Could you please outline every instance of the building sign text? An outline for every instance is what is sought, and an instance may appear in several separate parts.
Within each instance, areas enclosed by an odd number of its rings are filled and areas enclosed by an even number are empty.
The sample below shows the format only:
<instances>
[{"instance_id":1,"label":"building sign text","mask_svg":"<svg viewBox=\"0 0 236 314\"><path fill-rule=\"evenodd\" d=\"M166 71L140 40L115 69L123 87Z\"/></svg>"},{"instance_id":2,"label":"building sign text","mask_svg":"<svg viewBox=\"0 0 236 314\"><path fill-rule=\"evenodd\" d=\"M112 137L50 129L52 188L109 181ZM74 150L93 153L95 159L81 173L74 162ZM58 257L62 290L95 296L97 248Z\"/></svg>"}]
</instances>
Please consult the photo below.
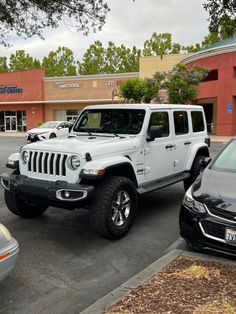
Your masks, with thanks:
<instances>
[{"instance_id":1,"label":"building sign text","mask_svg":"<svg viewBox=\"0 0 236 314\"><path fill-rule=\"evenodd\" d=\"M19 87L15 86L17 85L13 86L9 86L1 85L0 88L0 94L5 93L23 93L23 89Z\"/></svg>"}]
</instances>

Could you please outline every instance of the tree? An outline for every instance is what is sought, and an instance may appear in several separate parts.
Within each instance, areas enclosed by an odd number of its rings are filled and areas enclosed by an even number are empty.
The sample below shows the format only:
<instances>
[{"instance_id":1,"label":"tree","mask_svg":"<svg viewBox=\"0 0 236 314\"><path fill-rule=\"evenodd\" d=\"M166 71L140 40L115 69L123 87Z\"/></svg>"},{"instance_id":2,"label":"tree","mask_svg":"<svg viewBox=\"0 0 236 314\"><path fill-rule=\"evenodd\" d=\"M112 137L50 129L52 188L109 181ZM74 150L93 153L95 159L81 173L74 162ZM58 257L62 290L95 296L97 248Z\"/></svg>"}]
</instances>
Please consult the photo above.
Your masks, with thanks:
<instances>
[{"instance_id":1,"label":"tree","mask_svg":"<svg viewBox=\"0 0 236 314\"><path fill-rule=\"evenodd\" d=\"M84 34L88 34L91 29L94 31L101 29L105 22L106 15L109 10L107 3L103 0L91 0L87 1L83 0L25 0L18 1L12 0L0 1L0 44L6 45L6 43L8 33L14 31L19 36L26 38L36 35L43 38L42 32L44 28L49 27L56 28L59 24L62 21L70 23L70 25L72 20L76 29Z\"/></svg>"},{"instance_id":2,"label":"tree","mask_svg":"<svg viewBox=\"0 0 236 314\"><path fill-rule=\"evenodd\" d=\"M73 52L69 49L66 47L58 47L58 50L49 52L48 56L43 58L42 67L44 68L46 77L47 76L73 76L77 74L76 71L76 63L73 56Z\"/></svg>"},{"instance_id":3,"label":"tree","mask_svg":"<svg viewBox=\"0 0 236 314\"><path fill-rule=\"evenodd\" d=\"M130 79L120 85L120 91L122 96L125 100L127 102L131 102L140 103L143 99L145 93L145 89L146 85L144 80L138 79Z\"/></svg>"},{"instance_id":4,"label":"tree","mask_svg":"<svg viewBox=\"0 0 236 314\"><path fill-rule=\"evenodd\" d=\"M6 57L1 57L0 55L0 72L8 72L7 59Z\"/></svg>"},{"instance_id":5,"label":"tree","mask_svg":"<svg viewBox=\"0 0 236 314\"><path fill-rule=\"evenodd\" d=\"M9 67L10 71L25 70L36 68L38 68L41 66L39 60L35 59L32 57L27 53L23 50L18 50L14 53L16 54L11 54L9 60Z\"/></svg>"},{"instance_id":6,"label":"tree","mask_svg":"<svg viewBox=\"0 0 236 314\"><path fill-rule=\"evenodd\" d=\"M128 48L123 45L117 47L112 41L107 42L109 47L105 48L100 41L95 41L86 51L81 62L78 62L78 70L79 74L83 75L96 74L106 74L120 73L135 72L139 71L139 59L141 55L141 50L136 48L137 47Z\"/></svg>"},{"instance_id":7,"label":"tree","mask_svg":"<svg viewBox=\"0 0 236 314\"><path fill-rule=\"evenodd\" d=\"M197 98L198 90L198 86L201 81L206 77L208 73L208 69L203 67L197 66L193 66L190 68L183 64L177 64L175 68L167 75L166 86L168 92L169 98L169 102L175 104L188 103L193 101Z\"/></svg>"},{"instance_id":8,"label":"tree","mask_svg":"<svg viewBox=\"0 0 236 314\"><path fill-rule=\"evenodd\" d=\"M232 37L236 32L236 17L235 19L236 11L236 1L234 0L209 0L203 5L206 11L208 11L209 15L209 22L210 20L209 28L210 32L217 33L219 33L221 28L225 34L226 38L228 37Z\"/></svg>"},{"instance_id":9,"label":"tree","mask_svg":"<svg viewBox=\"0 0 236 314\"><path fill-rule=\"evenodd\" d=\"M146 56L155 56L160 55L161 57L165 54L174 53L180 53L181 49L181 45L174 43L172 43L172 38L171 34L167 33L157 34L158 33L153 33L150 39L145 41L144 44L143 55Z\"/></svg>"},{"instance_id":10,"label":"tree","mask_svg":"<svg viewBox=\"0 0 236 314\"><path fill-rule=\"evenodd\" d=\"M96 41L88 48L83 57L82 62L78 62L78 71L80 75L102 74L104 73L105 49L100 41Z\"/></svg>"},{"instance_id":11,"label":"tree","mask_svg":"<svg viewBox=\"0 0 236 314\"><path fill-rule=\"evenodd\" d=\"M197 44L188 46L184 46L182 47L182 51L186 51L188 53L193 53L198 52L201 48L201 46L198 42Z\"/></svg>"}]
</instances>

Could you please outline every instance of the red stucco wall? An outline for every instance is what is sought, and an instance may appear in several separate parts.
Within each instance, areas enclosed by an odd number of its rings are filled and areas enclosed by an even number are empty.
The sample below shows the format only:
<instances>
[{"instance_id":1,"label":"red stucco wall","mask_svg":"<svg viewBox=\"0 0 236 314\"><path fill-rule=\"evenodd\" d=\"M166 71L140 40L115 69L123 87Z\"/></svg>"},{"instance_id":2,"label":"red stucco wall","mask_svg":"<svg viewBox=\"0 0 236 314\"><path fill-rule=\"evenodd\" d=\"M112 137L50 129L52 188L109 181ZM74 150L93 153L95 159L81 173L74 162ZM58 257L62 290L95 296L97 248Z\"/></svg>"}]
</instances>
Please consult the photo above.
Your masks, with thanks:
<instances>
[{"instance_id":1,"label":"red stucco wall","mask_svg":"<svg viewBox=\"0 0 236 314\"><path fill-rule=\"evenodd\" d=\"M211 70L218 69L218 81L201 82L199 90L198 100L210 98L217 98L216 126L216 134L218 135L229 136L236 135L236 80L235 76L234 67L236 67L236 52L232 52L230 53L226 53L209 57L206 57L196 61L188 63L189 66L195 65L199 65L207 67ZM228 104L232 104L233 108L232 113L228 113Z\"/></svg>"},{"instance_id":2,"label":"red stucco wall","mask_svg":"<svg viewBox=\"0 0 236 314\"><path fill-rule=\"evenodd\" d=\"M44 107L42 103L36 104L17 104L17 102L28 101L37 101L44 100L44 87L43 83L44 71L43 69L34 69L32 70L20 71L4 73L0 73L0 86L16 86L23 89L22 93L0 93L0 110L26 110L26 117L27 129L30 129L36 126L37 122L44 121ZM16 102L16 104L8 104L8 102Z\"/></svg>"}]
</instances>

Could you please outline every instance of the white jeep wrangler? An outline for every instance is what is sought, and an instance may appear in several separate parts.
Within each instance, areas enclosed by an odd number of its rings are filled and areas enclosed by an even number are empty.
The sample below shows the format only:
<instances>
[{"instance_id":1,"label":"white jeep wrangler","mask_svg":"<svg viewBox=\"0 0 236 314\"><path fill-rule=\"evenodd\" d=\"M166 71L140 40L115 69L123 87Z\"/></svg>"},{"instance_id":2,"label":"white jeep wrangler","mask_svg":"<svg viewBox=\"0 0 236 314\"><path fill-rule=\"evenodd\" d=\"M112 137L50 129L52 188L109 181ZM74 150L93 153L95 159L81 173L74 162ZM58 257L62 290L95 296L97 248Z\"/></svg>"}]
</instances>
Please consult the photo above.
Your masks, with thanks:
<instances>
[{"instance_id":1,"label":"white jeep wrangler","mask_svg":"<svg viewBox=\"0 0 236 314\"><path fill-rule=\"evenodd\" d=\"M72 209L88 206L90 213L91 223L96 232L104 237L116 239L125 235L133 225L138 204L138 196L167 186L183 180L186 189L195 180L201 170L200 159L209 155L206 123L202 106L184 105L124 104L122 105L101 105L86 107L79 116L68 138L47 140L40 143L34 143L23 146L19 153L10 155L6 167L14 169L13 174L1 174L1 182L5 190L5 202L10 211L22 217L31 218L42 214L50 206Z\"/></svg>"}]
</instances>

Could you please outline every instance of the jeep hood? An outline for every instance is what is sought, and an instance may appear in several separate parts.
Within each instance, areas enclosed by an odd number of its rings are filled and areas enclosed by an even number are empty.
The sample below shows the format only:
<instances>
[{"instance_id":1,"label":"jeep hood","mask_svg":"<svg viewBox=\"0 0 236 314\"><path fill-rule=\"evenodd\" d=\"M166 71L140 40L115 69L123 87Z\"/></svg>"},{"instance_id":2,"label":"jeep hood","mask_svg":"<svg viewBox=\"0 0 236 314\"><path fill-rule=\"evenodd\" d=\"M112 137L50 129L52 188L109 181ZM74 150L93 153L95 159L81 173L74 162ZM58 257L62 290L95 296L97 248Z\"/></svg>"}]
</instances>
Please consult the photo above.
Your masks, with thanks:
<instances>
[{"instance_id":1,"label":"jeep hood","mask_svg":"<svg viewBox=\"0 0 236 314\"><path fill-rule=\"evenodd\" d=\"M61 139L57 139L47 140L26 145L24 148L27 149L39 151L44 151L65 153L78 154L85 158L85 154L89 152L91 156L99 156L130 150L137 148L139 142L136 136L132 137L119 137L85 136L80 136L76 137Z\"/></svg>"}]
</instances>

